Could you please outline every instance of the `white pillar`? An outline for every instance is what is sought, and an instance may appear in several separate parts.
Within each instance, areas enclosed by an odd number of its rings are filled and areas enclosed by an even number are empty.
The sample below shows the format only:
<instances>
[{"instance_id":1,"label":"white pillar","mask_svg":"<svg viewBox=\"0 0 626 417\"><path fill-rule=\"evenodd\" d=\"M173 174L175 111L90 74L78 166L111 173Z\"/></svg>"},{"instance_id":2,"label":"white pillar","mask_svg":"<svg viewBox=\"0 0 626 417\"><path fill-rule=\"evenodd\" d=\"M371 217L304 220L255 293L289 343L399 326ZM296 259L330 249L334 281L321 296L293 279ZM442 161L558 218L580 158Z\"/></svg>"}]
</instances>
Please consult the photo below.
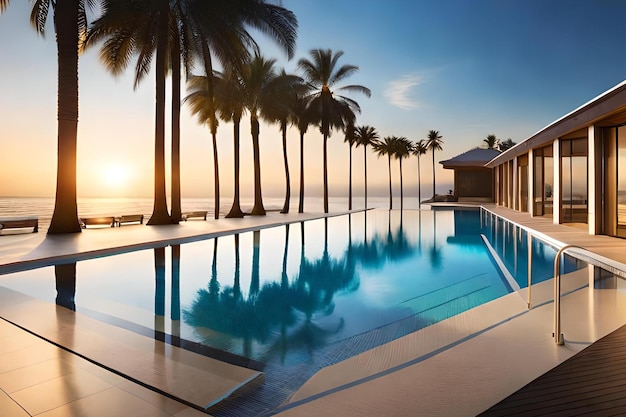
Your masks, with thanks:
<instances>
[{"instance_id":1,"label":"white pillar","mask_svg":"<svg viewBox=\"0 0 626 417\"><path fill-rule=\"evenodd\" d=\"M562 196L561 193L561 169L560 146L560 142L558 138L553 141L553 165L554 169L553 176L553 221L554 224L560 224L560 206Z\"/></svg>"},{"instance_id":2,"label":"white pillar","mask_svg":"<svg viewBox=\"0 0 626 417\"><path fill-rule=\"evenodd\" d=\"M513 200L512 203L511 208L515 210L519 210L520 204L519 205L518 184L518 157L516 157L511 161L513 167L512 171L513 175L512 185L513 187L512 191L512 196Z\"/></svg>"},{"instance_id":3,"label":"white pillar","mask_svg":"<svg viewBox=\"0 0 626 417\"><path fill-rule=\"evenodd\" d=\"M531 217L534 216L534 209L535 211L534 202L534 196L535 192L534 190L535 186L534 173L534 156L533 151L531 148L528 153L528 195L527 199L528 203L528 210Z\"/></svg>"},{"instance_id":4,"label":"white pillar","mask_svg":"<svg viewBox=\"0 0 626 417\"><path fill-rule=\"evenodd\" d=\"M588 216L588 230L590 235L596 235L596 215L595 210L596 204L596 170L595 168L597 163L595 154L596 144L595 126L592 125L588 127L588 153L587 157L588 161L587 173L588 183L588 194L587 198Z\"/></svg>"}]
</instances>

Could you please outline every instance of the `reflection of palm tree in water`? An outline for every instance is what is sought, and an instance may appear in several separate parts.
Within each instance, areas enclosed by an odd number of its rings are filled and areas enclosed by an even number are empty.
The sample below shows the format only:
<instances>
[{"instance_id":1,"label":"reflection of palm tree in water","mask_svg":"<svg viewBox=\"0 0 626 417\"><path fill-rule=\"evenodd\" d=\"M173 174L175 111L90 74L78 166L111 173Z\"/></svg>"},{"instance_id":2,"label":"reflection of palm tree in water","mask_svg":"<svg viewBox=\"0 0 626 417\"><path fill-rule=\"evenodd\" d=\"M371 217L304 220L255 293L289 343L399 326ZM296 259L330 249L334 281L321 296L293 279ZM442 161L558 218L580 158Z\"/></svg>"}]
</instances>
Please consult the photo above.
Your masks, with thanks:
<instances>
[{"instance_id":1,"label":"reflection of palm tree in water","mask_svg":"<svg viewBox=\"0 0 626 417\"><path fill-rule=\"evenodd\" d=\"M76 288L76 262L64 264L54 266L55 280L57 295L55 301L57 305L65 307L73 311L76 310L75 298Z\"/></svg>"},{"instance_id":2,"label":"reflection of palm tree in water","mask_svg":"<svg viewBox=\"0 0 626 417\"><path fill-rule=\"evenodd\" d=\"M334 308L334 294L342 290L354 291L359 286L355 276L354 263L345 259L336 260L331 257L328 250L328 238L327 221L325 221L325 239L323 257L314 261L306 260L303 243L300 254L301 262L298 275L290 285L287 272L289 226L286 227L285 242L280 283L276 282L260 285L259 256L259 232L255 232L252 264L252 277L249 295L246 301L242 296L239 278L239 252L238 235L235 235L235 281L233 287L227 287L220 291L215 272L213 274L207 290L200 290L190 309L185 311L185 319L188 324L198 327L204 327L227 334L231 337L243 340L243 354L248 357L252 357L252 342L256 340L263 344L274 334L273 329L279 330L280 337L267 351L268 356L278 351L284 361L287 351L304 347L311 351L317 346L324 346L329 335L335 334L343 327L343 321L329 329L317 325L313 322L332 313ZM291 332L289 331L297 322L297 312L301 313L301 326ZM302 224L302 241L304 244L304 224Z\"/></svg>"},{"instance_id":3,"label":"reflection of palm tree in water","mask_svg":"<svg viewBox=\"0 0 626 417\"><path fill-rule=\"evenodd\" d=\"M290 337L290 346L297 347L306 347L310 353L317 347L326 345L326 337L335 334L343 328L344 323L342 318L335 329L326 329L314 323L316 319L330 315L334 310L334 294L341 290L355 291L358 287L358 282L355 278L354 264L345 259L335 260L330 257L328 249L328 219L324 218L324 249L322 258L311 262L304 255L304 248L302 249L299 274L293 285L290 294L292 307L303 314L304 320L301 325Z\"/></svg>"},{"instance_id":4,"label":"reflection of palm tree in water","mask_svg":"<svg viewBox=\"0 0 626 417\"><path fill-rule=\"evenodd\" d=\"M165 247L154 248L155 283L154 314L154 323L155 337L160 338L163 331L164 331L165 297Z\"/></svg>"},{"instance_id":5,"label":"reflection of palm tree in water","mask_svg":"<svg viewBox=\"0 0 626 417\"><path fill-rule=\"evenodd\" d=\"M171 245L172 265L171 313L170 317L172 321L172 335L178 337L180 336L180 245Z\"/></svg>"},{"instance_id":6,"label":"reflection of palm tree in water","mask_svg":"<svg viewBox=\"0 0 626 417\"><path fill-rule=\"evenodd\" d=\"M435 269L441 269L443 261L442 253L440 248L437 243L437 210L433 210L433 239L431 247L429 249L429 254L431 266Z\"/></svg>"}]
</instances>

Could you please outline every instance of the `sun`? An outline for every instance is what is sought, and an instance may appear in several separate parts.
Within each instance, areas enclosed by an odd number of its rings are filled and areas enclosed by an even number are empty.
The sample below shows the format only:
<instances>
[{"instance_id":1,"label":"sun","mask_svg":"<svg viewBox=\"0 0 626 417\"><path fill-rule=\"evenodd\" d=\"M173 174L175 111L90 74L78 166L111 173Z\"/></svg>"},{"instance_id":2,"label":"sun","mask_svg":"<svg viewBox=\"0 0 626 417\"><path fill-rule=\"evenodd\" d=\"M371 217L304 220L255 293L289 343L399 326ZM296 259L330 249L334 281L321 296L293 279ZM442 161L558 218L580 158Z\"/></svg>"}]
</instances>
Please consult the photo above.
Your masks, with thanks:
<instances>
[{"instance_id":1,"label":"sun","mask_svg":"<svg viewBox=\"0 0 626 417\"><path fill-rule=\"evenodd\" d=\"M102 173L103 182L108 186L118 188L123 187L128 184L130 177L130 171L127 167L120 165L112 165L105 168Z\"/></svg>"}]
</instances>

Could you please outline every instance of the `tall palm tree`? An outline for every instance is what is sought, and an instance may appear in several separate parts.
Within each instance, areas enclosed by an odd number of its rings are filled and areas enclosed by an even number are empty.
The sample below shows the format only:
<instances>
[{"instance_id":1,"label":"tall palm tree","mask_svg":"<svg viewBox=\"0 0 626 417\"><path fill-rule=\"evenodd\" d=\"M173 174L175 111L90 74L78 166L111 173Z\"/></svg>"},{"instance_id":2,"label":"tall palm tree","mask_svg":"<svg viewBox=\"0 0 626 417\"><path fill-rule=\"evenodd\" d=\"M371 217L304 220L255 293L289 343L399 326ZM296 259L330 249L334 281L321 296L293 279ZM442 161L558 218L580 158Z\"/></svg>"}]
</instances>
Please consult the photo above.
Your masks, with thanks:
<instances>
[{"instance_id":1,"label":"tall palm tree","mask_svg":"<svg viewBox=\"0 0 626 417\"><path fill-rule=\"evenodd\" d=\"M151 1L147 0L129 2L122 0L103 0L102 15L93 23L88 40L88 45L103 39L106 40L100 51L100 57L108 69L115 75L121 74L128 64L133 54L139 55L135 71L135 87L149 72L153 56L156 49L155 75L156 79L155 112L155 171L153 213L147 224L151 225L172 223L167 207L165 177L165 83L169 37L169 26L170 5L168 0Z\"/></svg>"},{"instance_id":2,"label":"tall palm tree","mask_svg":"<svg viewBox=\"0 0 626 417\"><path fill-rule=\"evenodd\" d=\"M254 58L242 68L241 77L241 81L244 94L243 98L243 102L250 116L251 131L253 147L254 181L254 204L251 215L265 215L266 213L262 199L259 138L260 132L260 125L259 120L265 107L273 97L273 92L272 88L276 86L276 82L277 76L275 72L274 65L276 61L273 59L266 59L260 55L256 54Z\"/></svg>"},{"instance_id":3,"label":"tall palm tree","mask_svg":"<svg viewBox=\"0 0 626 417\"><path fill-rule=\"evenodd\" d=\"M418 208L421 208L421 167L420 163L421 155L426 154L427 150L426 144L424 140L419 140L414 143L411 151L413 155L417 156L418 160Z\"/></svg>"},{"instance_id":4,"label":"tall palm tree","mask_svg":"<svg viewBox=\"0 0 626 417\"><path fill-rule=\"evenodd\" d=\"M355 127L353 122L349 122L345 129L345 135L344 142L349 144L349 205L348 209L352 211L352 147L355 145L356 141L355 131Z\"/></svg>"},{"instance_id":5,"label":"tall palm tree","mask_svg":"<svg viewBox=\"0 0 626 417\"><path fill-rule=\"evenodd\" d=\"M215 95L214 87L209 88L210 83L213 87L218 81L220 74L215 72L212 77L204 76L192 76L189 81L188 85L189 95L185 97L184 102L189 102L191 113L197 116L199 123L206 124L209 128L212 139L214 174L214 218L219 219L220 197L219 164L217 142L217 130L219 122L216 116L217 104ZM211 82L208 78L212 78Z\"/></svg>"},{"instance_id":6,"label":"tall palm tree","mask_svg":"<svg viewBox=\"0 0 626 417\"><path fill-rule=\"evenodd\" d=\"M412 143L405 137L395 137L395 144L393 156L399 160L400 186L400 196L401 198L400 202L401 206L401 211L403 208L403 183L402 160L408 158L411 153L412 149Z\"/></svg>"},{"instance_id":7,"label":"tall palm tree","mask_svg":"<svg viewBox=\"0 0 626 417\"><path fill-rule=\"evenodd\" d=\"M358 71L358 67L353 65L345 65L338 67L338 61L343 54L342 50L334 53L329 49L312 49L310 53L311 60L301 58L298 62L298 68L304 73L304 77L315 90L309 97L309 107L313 110L323 136L323 176L324 198L324 212L328 214L328 182L327 173L328 169L327 152L327 140L334 128L341 129L350 121L355 119L355 113L360 112L360 107L356 101L347 97L336 94L331 90L339 82ZM335 91L360 92L370 97L372 92L366 87L359 85L349 85L336 88Z\"/></svg>"},{"instance_id":8,"label":"tall palm tree","mask_svg":"<svg viewBox=\"0 0 626 417\"><path fill-rule=\"evenodd\" d=\"M376 141L373 145L374 152L378 155L378 157L386 155L388 158L388 166L389 188L389 210L393 210L392 197L392 188L391 165L391 157L396 153L398 138L394 136L390 137L386 137L381 140Z\"/></svg>"},{"instance_id":9,"label":"tall palm tree","mask_svg":"<svg viewBox=\"0 0 626 417\"><path fill-rule=\"evenodd\" d=\"M435 152L437 150L442 150L442 146L443 142L442 137L437 130L430 130L427 136L426 143L426 147L431 150L432 154L432 162L433 184L433 199L435 196Z\"/></svg>"},{"instance_id":10,"label":"tall palm tree","mask_svg":"<svg viewBox=\"0 0 626 417\"><path fill-rule=\"evenodd\" d=\"M196 42L195 52L199 54L204 66L205 75L213 74L213 54L217 56L223 67L240 72L243 64L249 60L248 48L258 51L258 46L247 30L246 26L254 27L267 35L287 53L288 58L292 58L295 48L297 21L295 15L290 11L280 6L269 4L264 0L244 0L237 2L226 0L215 1L177 0L177 2L188 5L185 16L189 16L191 31ZM209 122L212 136L214 167L214 177L215 219L219 219L220 195L216 132L218 123L216 115L217 110L224 116L216 101L214 77L207 77L207 98ZM229 99L231 107L226 120L238 120L234 125L234 138L237 151L235 155L235 198L227 217L242 217L243 213L240 208L239 199L239 122L243 111L236 109L231 113L233 101ZM232 76L235 72L230 71L229 80L235 80Z\"/></svg>"},{"instance_id":11,"label":"tall palm tree","mask_svg":"<svg viewBox=\"0 0 626 417\"><path fill-rule=\"evenodd\" d=\"M363 146L364 154L364 206L367 210L367 195L368 197L367 188L367 145L373 146L379 138L378 134L374 127L366 125L357 127L355 131L356 143L356 147Z\"/></svg>"},{"instance_id":12,"label":"tall palm tree","mask_svg":"<svg viewBox=\"0 0 626 417\"><path fill-rule=\"evenodd\" d=\"M98 0L68 0L62 1L38 0L33 2L33 7L30 18L31 25L40 35L44 36L46 21L52 7L57 48L57 67L58 71L57 82L58 99L57 104L57 171L55 203L48 234L69 233L81 232L77 210L76 177L76 166L78 118L78 56L87 32L87 19L85 5L97 6ZM9 4L9 0L0 0L0 14Z\"/></svg>"},{"instance_id":13,"label":"tall palm tree","mask_svg":"<svg viewBox=\"0 0 626 417\"><path fill-rule=\"evenodd\" d=\"M280 127L282 138L283 159L285 171L285 200L282 208L280 212L284 214L289 212L291 193L291 185L288 161L287 146L287 132L288 124L291 118L291 112L293 107L293 103L298 97L298 91L303 88L304 82L300 77L287 74L283 68L274 82L275 86L269 92L274 96L267 101L262 111L267 120L278 123Z\"/></svg>"},{"instance_id":14,"label":"tall palm tree","mask_svg":"<svg viewBox=\"0 0 626 417\"><path fill-rule=\"evenodd\" d=\"M499 147L499 141L494 134L489 134L483 141L487 146L488 149L498 149Z\"/></svg>"},{"instance_id":15,"label":"tall palm tree","mask_svg":"<svg viewBox=\"0 0 626 417\"><path fill-rule=\"evenodd\" d=\"M216 87L216 95L217 107L223 120L232 122L233 126L234 180L234 191L233 202L230 210L225 217L230 218L240 218L245 217L240 205L240 124L245 108L243 102L244 93L239 76L234 70L228 70L219 80Z\"/></svg>"},{"instance_id":16,"label":"tall palm tree","mask_svg":"<svg viewBox=\"0 0 626 417\"><path fill-rule=\"evenodd\" d=\"M304 208L304 137L312 121L310 113L307 107L306 93L304 90L292 103L291 113L292 121L298 128L300 136L300 174L299 201L298 212L303 214ZM305 88L308 85L304 84Z\"/></svg>"},{"instance_id":17,"label":"tall palm tree","mask_svg":"<svg viewBox=\"0 0 626 417\"><path fill-rule=\"evenodd\" d=\"M212 74L211 50L225 64L231 64L241 58L241 44L256 46L244 25L255 27L268 34L292 55L294 47L297 22L293 13L279 6L266 4L264 0L243 0L236 2L225 0L210 2L195 0L177 0L173 2L166 0L138 0L131 2L124 0L102 0L104 4L102 16L93 24L91 37L95 41L106 39L100 54L107 66L116 75L124 70L133 55L138 55L135 86L148 71L156 48L156 55L155 182L153 214L147 224L171 224L165 193L164 123L166 55L172 48L170 34L173 27L180 29L183 25L177 14L172 10L172 6L184 11L189 20L189 30L184 32L196 44L195 53L203 58L206 75ZM212 77L208 77L210 90L212 90Z\"/></svg>"}]
</instances>

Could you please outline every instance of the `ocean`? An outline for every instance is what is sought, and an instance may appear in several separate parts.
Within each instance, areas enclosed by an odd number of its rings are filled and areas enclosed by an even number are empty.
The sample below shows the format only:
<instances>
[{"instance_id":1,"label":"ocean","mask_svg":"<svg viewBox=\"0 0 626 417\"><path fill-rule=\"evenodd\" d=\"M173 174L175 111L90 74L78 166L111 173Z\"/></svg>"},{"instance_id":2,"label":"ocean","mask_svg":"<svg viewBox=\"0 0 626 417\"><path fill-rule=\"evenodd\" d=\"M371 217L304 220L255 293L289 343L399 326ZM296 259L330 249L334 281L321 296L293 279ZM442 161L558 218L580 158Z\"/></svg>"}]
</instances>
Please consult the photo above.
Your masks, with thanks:
<instances>
[{"instance_id":1,"label":"ocean","mask_svg":"<svg viewBox=\"0 0 626 417\"><path fill-rule=\"evenodd\" d=\"M153 203L152 198L78 198L78 217L111 216L117 216L135 214L144 214L147 220L152 213ZM0 217L14 217L35 216L39 217L39 231L45 233L49 226L54 207L54 198L36 197L0 197ZM214 202L212 198L183 198L181 202L183 212L190 211L206 210L210 213L208 218L213 218L214 208ZM305 197L304 206L304 211L310 213L323 212L323 199L316 197ZM348 197L329 197L329 212L347 211L348 207ZM283 207L284 198L264 198L263 201L266 211L278 211ZM387 197L368 197L368 208L388 208L389 201ZM220 217L224 216L230 209L233 199L222 197L220 203ZM404 209L417 209L417 198L411 197L404 197ZM243 198L240 203L243 211L247 212L251 211L253 204L253 198ZM353 197L353 209L364 208L364 197ZM290 212L298 212L298 198L290 199ZM400 208L399 198L394 198L394 208ZM171 201L168 199L168 208L171 209Z\"/></svg>"}]
</instances>

